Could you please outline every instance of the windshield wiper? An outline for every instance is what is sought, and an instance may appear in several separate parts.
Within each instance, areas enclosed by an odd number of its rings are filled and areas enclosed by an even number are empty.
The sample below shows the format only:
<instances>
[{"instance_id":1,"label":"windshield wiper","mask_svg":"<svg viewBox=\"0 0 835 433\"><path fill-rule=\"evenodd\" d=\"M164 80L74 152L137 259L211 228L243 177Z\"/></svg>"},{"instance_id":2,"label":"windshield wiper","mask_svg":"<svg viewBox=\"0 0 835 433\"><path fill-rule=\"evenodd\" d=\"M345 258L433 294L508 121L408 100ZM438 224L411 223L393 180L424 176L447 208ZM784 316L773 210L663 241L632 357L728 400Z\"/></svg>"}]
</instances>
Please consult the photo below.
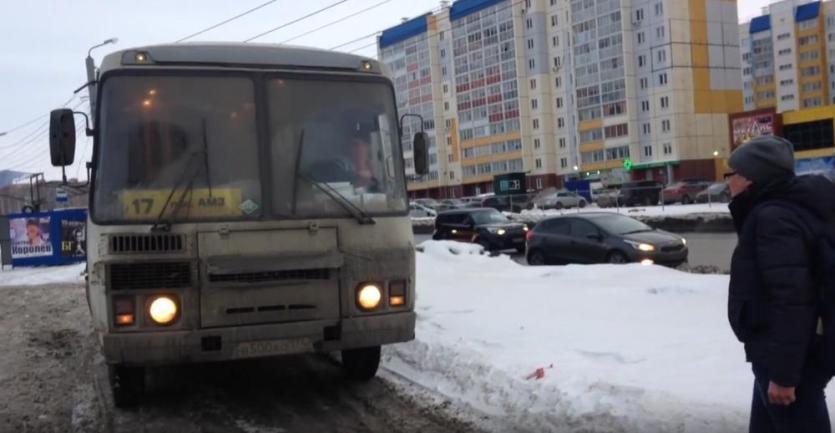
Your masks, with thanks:
<instances>
[{"instance_id":1,"label":"windshield wiper","mask_svg":"<svg viewBox=\"0 0 835 433\"><path fill-rule=\"evenodd\" d=\"M359 207L357 206L346 197L326 183L317 181L297 171L297 178L300 178L310 183L340 205L354 217L360 224L365 225L376 224L375 220Z\"/></svg>"},{"instance_id":2,"label":"windshield wiper","mask_svg":"<svg viewBox=\"0 0 835 433\"><path fill-rule=\"evenodd\" d=\"M321 191L330 198L342 206L347 211L362 225L376 224L376 221L359 207L354 204L346 197L329 185L325 183L317 181L306 175L302 174L299 169L305 137L305 130L302 128L297 149L295 164L294 169L296 174L294 178L291 214L295 215L297 206L298 194L298 179L302 179L308 182Z\"/></svg>"},{"instance_id":3,"label":"windshield wiper","mask_svg":"<svg viewBox=\"0 0 835 433\"><path fill-rule=\"evenodd\" d=\"M189 158L183 171L172 188L155 222L151 227L151 231L162 231L166 232L170 231L173 219L177 214L180 208L182 207L186 194L190 193L193 186L195 177L200 173L198 172L194 172L189 179L188 185L183 191L177 203L173 213L168 217L167 221L162 220L173 197L180 185L185 179L187 173L195 158L200 152L194 152Z\"/></svg>"}]
</instances>

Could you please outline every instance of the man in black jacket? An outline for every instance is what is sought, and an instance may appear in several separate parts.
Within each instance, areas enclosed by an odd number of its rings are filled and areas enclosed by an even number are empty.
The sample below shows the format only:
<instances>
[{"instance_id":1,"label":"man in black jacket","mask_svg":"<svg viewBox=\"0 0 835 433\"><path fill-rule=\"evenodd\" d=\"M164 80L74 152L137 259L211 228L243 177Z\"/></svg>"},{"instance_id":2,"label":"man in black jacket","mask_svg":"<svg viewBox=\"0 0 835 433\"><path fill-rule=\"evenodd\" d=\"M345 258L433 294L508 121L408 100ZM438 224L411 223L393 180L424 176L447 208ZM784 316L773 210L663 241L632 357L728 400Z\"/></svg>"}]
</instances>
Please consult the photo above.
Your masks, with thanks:
<instances>
[{"instance_id":1,"label":"man in black jacket","mask_svg":"<svg viewBox=\"0 0 835 433\"><path fill-rule=\"evenodd\" d=\"M733 172L728 180L733 199L730 205L739 240L732 259L728 311L731 326L738 339L744 343L747 360L751 363L755 379L749 431L753 433L766 432L816 433L831 431L824 393L829 378L819 372L813 359L816 348L818 320L818 290L814 275L815 257L812 251L815 241L813 233L835 216L835 185L822 176L795 176L793 145L785 139L769 136L751 140L735 151L728 162Z\"/></svg>"}]
</instances>

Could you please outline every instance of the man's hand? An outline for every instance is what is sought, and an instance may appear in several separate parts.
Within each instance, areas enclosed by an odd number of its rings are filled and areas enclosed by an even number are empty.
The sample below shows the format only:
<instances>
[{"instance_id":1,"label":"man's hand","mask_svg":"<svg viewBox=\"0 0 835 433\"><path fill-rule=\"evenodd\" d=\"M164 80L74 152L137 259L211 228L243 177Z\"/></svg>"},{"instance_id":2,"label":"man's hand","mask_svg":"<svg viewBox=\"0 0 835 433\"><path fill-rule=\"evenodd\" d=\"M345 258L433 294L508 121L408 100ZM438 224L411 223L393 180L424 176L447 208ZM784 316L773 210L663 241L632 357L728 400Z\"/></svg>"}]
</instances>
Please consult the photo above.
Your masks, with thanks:
<instances>
[{"instance_id":1,"label":"man's hand","mask_svg":"<svg viewBox=\"0 0 835 433\"><path fill-rule=\"evenodd\" d=\"M768 389L768 396L770 404L788 406L795 402L796 398L795 393L795 387L784 387L773 382L770 382Z\"/></svg>"}]
</instances>

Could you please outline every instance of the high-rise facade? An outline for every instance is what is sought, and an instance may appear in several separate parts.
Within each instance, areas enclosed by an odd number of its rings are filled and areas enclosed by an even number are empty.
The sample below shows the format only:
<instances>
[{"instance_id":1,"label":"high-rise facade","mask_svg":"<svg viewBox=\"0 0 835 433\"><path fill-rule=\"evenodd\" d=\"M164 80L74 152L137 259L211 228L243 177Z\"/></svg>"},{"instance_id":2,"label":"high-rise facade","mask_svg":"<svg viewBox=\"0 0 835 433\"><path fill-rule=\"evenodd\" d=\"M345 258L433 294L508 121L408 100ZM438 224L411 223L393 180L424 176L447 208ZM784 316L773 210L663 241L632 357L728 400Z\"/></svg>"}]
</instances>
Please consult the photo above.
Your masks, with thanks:
<instances>
[{"instance_id":1,"label":"high-rise facade","mask_svg":"<svg viewBox=\"0 0 835 433\"><path fill-rule=\"evenodd\" d=\"M779 113L826 106L835 103L835 22L835 2L810 2L806 0L785 0L769 5L767 13L739 26L743 68L744 106L745 111L773 108Z\"/></svg>"},{"instance_id":2,"label":"high-rise facade","mask_svg":"<svg viewBox=\"0 0 835 433\"><path fill-rule=\"evenodd\" d=\"M714 177L716 156L728 153L728 113L742 110L741 76L736 2L725 0L459 0L435 13L419 17L384 32L379 41L379 58L388 68L395 83L400 112L422 114L426 131L433 137L432 174L411 181L410 191L442 197L468 195L489 191L494 175L512 172L526 172L529 190L561 185L566 179L589 178L619 182L631 179L658 178L665 180L691 176ZM407 166L411 166L408 139L420 123L409 117L404 126Z\"/></svg>"}]
</instances>

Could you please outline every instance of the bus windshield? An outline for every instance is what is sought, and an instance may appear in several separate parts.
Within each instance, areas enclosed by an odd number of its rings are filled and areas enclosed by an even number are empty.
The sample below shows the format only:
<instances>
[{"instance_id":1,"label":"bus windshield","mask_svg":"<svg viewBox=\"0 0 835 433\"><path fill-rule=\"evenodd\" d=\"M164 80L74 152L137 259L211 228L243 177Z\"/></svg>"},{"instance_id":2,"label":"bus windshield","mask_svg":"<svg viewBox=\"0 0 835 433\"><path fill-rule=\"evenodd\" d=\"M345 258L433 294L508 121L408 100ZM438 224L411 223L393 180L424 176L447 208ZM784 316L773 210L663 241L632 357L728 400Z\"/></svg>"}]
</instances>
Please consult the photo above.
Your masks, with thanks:
<instances>
[{"instance_id":1,"label":"bus windshield","mask_svg":"<svg viewBox=\"0 0 835 433\"><path fill-rule=\"evenodd\" d=\"M104 81L99 126L100 130L94 189L93 219L98 222L154 222L161 218L169 222L298 218L350 217L342 198L369 216L406 212L405 183L392 92L385 83L284 77L265 80L267 98L256 98L256 80L246 75L199 76L195 75L118 75Z\"/></svg>"}]
</instances>

